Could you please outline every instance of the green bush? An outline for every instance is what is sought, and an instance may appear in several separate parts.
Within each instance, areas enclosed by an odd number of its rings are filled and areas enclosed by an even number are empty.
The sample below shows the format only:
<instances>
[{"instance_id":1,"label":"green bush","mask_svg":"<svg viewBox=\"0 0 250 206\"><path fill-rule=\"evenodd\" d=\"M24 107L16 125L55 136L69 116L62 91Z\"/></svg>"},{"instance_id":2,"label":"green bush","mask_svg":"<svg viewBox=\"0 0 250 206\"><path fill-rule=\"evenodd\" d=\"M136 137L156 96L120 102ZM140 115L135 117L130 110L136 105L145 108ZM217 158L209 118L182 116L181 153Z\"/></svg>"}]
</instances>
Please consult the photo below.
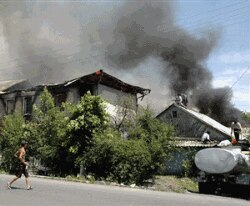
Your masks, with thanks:
<instances>
[{"instance_id":1,"label":"green bush","mask_svg":"<svg viewBox=\"0 0 250 206\"><path fill-rule=\"evenodd\" d=\"M152 117L151 113L145 110L145 113L137 119L136 124L129 127L127 131L127 138L124 138L117 130L107 129L97 133L94 135L93 144L83 158L83 164L87 173L92 173L97 177L107 178L116 181L126 183L135 183L140 184L149 179L152 178L164 167L166 158L169 156L173 145L173 129L164 124Z\"/></svg>"},{"instance_id":2,"label":"green bush","mask_svg":"<svg viewBox=\"0 0 250 206\"><path fill-rule=\"evenodd\" d=\"M168 125L153 117L152 112L148 109L146 109L139 117L137 121L137 123L135 127L130 128L129 137L129 138L134 139L143 139L146 143L150 153L153 165L150 168L152 173L156 174L162 170L165 165L165 160L170 157L174 147L175 142L174 139L174 128Z\"/></svg>"},{"instance_id":3,"label":"green bush","mask_svg":"<svg viewBox=\"0 0 250 206\"><path fill-rule=\"evenodd\" d=\"M186 153L186 157L185 160L182 161L182 176L187 177L196 177L197 175L198 170L197 169L194 161L195 155L197 152L198 151L194 149L190 149L187 151L188 150L183 150L184 153Z\"/></svg>"},{"instance_id":4,"label":"green bush","mask_svg":"<svg viewBox=\"0 0 250 206\"><path fill-rule=\"evenodd\" d=\"M147 146L143 140L137 140L133 139L129 140L125 139L116 131L109 129L98 133L94 136L94 146L86 153L85 158L84 164L87 173L93 173L96 177L108 179L122 183L131 183L133 182L140 183L152 176L149 169L152 163L150 154Z\"/></svg>"}]
</instances>

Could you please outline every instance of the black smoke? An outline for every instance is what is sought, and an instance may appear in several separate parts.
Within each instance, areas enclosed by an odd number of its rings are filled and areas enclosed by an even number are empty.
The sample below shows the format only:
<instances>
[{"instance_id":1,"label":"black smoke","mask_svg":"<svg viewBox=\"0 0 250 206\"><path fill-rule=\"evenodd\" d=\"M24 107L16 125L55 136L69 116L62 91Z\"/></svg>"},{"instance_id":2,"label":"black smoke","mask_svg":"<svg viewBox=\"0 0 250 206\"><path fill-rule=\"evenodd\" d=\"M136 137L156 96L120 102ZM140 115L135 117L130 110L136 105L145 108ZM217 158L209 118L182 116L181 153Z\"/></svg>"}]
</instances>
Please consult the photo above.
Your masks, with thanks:
<instances>
[{"instance_id":1,"label":"black smoke","mask_svg":"<svg viewBox=\"0 0 250 206\"><path fill-rule=\"evenodd\" d=\"M209 30L202 36L198 36L192 35L175 24L174 13L173 15L174 8L171 3L152 3L143 1L145 3L128 3L121 8L114 17L117 21L114 22L115 28L110 28L113 32L112 36L113 42L108 45L106 52L107 59L110 66L123 69L135 68L139 63L144 61L149 56L159 56L165 65L164 77L173 96L179 93L184 93L189 95L192 105L196 106L201 112L208 115L225 124L227 124L240 116L240 111L233 107L230 101L232 96L232 92L230 88L224 88L214 89L211 84L212 76L205 63L210 54L216 46L219 39L219 32L215 30L213 31ZM153 68L157 74L156 68Z\"/></svg>"},{"instance_id":2,"label":"black smoke","mask_svg":"<svg viewBox=\"0 0 250 206\"><path fill-rule=\"evenodd\" d=\"M8 47L4 57L8 56L9 60L7 67L1 65L0 76L1 80L12 79L28 79L35 84L59 82L73 78L101 69L121 78L123 74L132 73L146 61L160 62L164 69L158 69L157 65L152 66L147 79L139 83L143 88L146 81L156 81L153 86L161 83L163 88L170 90L166 102L170 102L177 93L186 93L189 97L190 106L197 106L201 112L208 114L221 122L226 123L239 116L239 111L230 104L232 93L230 88L213 89L211 84L212 74L206 66L207 59L219 41L219 31L210 29L203 31L203 35L199 34L193 35L176 24L175 13L176 9L173 1L119 1L110 3L100 2L96 3L86 2L76 2L24 1L6 1L0 2L0 30ZM154 98L163 98L159 92Z\"/></svg>"}]
</instances>

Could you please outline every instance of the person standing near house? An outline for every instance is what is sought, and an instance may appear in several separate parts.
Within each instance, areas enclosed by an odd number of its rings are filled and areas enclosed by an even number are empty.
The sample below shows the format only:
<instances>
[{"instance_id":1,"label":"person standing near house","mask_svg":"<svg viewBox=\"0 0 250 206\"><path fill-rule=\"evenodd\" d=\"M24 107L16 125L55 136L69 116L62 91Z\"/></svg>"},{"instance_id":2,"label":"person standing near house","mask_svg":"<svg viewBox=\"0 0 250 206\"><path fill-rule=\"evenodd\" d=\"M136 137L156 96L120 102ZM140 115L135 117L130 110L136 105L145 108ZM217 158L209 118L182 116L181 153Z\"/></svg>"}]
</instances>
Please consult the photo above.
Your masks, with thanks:
<instances>
[{"instance_id":1,"label":"person standing near house","mask_svg":"<svg viewBox=\"0 0 250 206\"><path fill-rule=\"evenodd\" d=\"M237 142L239 141L240 134L242 129L241 124L237 121L233 121L231 125L231 136L234 132L234 136Z\"/></svg>"},{"instance_id":2,"label":"person standing near house","mask_svg":"<svg viewBox=\"0 0 250 206\"><path fill-rule=\"evenodd\" d=\"M26 189L28 190L32 189L31 188L29 181L29 176L27 168L28 164L29 163L25 162L26 148L27 143L24 140L23 142L22 140L20 149L17 151L15 155L18 159L18 165L16 171L16 177L15 177L11 180L12 181L7 183L8 188L11 189L11 187L12 183L13 183L20 178L22 178L21 177L23 173L25 177Z\"/></svg>"},{"instance_id":3,"label":"person standing near house","mask_svg":"<svg viewBox=\"0 0 250 206\"><path fill-rule=\"evenodd\" d=\"M178 105L183 105L183 100L181 94L177 94L177 95L175 100Z\"/></svg>"},{"instance_id":4,"label":"person standing near house","mask_svg":"<svg viewBox=\"0 0 250 206\"><path fill-rule=\"evenodd\" d=\"M206 142L210 141L210 133L211 132L208 131L204 132L204 133L201 138L201 141L204 143L208 143Z\"/></svg>"}]
</instances>

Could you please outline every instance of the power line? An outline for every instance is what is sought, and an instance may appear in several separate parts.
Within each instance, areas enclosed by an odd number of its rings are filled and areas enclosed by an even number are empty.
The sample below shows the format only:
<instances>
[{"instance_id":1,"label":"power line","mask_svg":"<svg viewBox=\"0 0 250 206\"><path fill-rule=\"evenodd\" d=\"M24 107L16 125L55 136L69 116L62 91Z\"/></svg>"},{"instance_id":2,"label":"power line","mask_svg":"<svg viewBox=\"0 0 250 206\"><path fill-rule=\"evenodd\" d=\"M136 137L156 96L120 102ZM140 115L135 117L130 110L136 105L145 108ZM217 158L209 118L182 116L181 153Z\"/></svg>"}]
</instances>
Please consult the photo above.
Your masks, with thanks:
<instances>
[{"instance_id":1,"label":"power line","mask_svg":"<svg viewBox=\"0 0 250 206\"><path fill-rule=\"evenodd\" d=\"M225 19L215 19L215 20L211 22L210 20L209 23L210 24L214 24L223 23L230 21L230 17L231 18L239 16L244 16L246 13L249 17L250 10L248 11L247 11L244 13L233 14L229 16L226 16ZM203 22L200 24L193 24L187 25L191 28L194 27L198 25L200 27L202 26L206 26L208 23L208 22ZM185 25L184 28L186 28Z\"/></svg>"},{"instance_id":2,"label":"power line","mask_svg":"<svg viewBox=\"0 0 250 206\"><path fill-rule=\"evenodd\" d=\"M207 11L206 13L209 13L218 11L226 8L230 8L230 7L238 5L243 5L241 4L246 2L248 3L246 0L245 2L241 2L230 4L229 5L218 8L212 9ZM204 15L204 12L201 12L190 16L188 15L186 15L186 16L179 19L179 20L183 20L181 19L186 20L188 18L192 18L197 16ZM161 24L165 24L164 22Z\"/></svg>"},{"instance_id":3,"label":"power line","mask_svg":"<svg viewBox=\"0 0 250 206\"><path fill-rule=\"evenodd\" d=\"M216 19L217 21L218 17L222 16L222 18L224 17L228 17L225 15L230 14L236 13L237 15L238 11L240 15L241 14L244 12L244 8L245 9L249 10L250 7L248 5L247 7L245 6L243 7L241 7L231 11L224 12L214 15L209 15L211 16L210 20L212 19ZM199 23L199 20L204 20L202 19L198 19L197 23ZM194 22L196 21L191 21Z\"/></svg>"},{"instance_id":4,"label":"power line","mask_svg":"<svg viewBox=\"0 0 250 206\"><path fill-rule=\"evenodd\" d=\"M228 19L236 16L242 16L242 14L245 15L243 14L248 14L249 16L250 11L246 11L245 13L241 13L241 12L237 14L235 14L225 17L225 19L215 19L214 21L210 21L209 24L212 26L211 24L215 23L219 24L217 23L223 23L231 21L231 19ZM183 25L184 29L188 29L198 27L207 26L208 24L208 22L202 22L198 24L194 23L188 24L185 24L188 26L184 26ZM179 30L179 28L177 29L168 30L165 28L161 29L158 25L159 31L168 32L166 33L170 32L174 32ZM250 21L250 18L246 19L249 21Z\"/></svg>"},{"instance_id":5,"label":"power line","mask_svg":"<svg viewBox=\"0 0 250 206\"><path fill-rule=\"evenodd\" d=\"M220 99L224 99L230 92L231 94L232 89L239 81L243 76L244 75L245 75L250 68L249 66L247 69L246 67L246 69L237 79L232 85L232 86L228 88L224 95L220 97Z\"/></svg>"},{"instance_id":6,"label":"power line","mask_svg":"<svg viewBox=\"0 0 250 206\"><path fill-rule=\"evenodd\" d=\"M238 83L243 76L244 75L247 73L250 68L249 66L247 69L246 67L246 69L237 79L228 90L228 92L226 92L224 96L223 95L223 99L230 91L231 93L232 88Z\"/></svg>"},{"instance_id":7,"label":"power line","mask_svg":"<svg viewBox=\"0 0 250 206\"><path fill-rule=\"evenodd\" d=\"M246 67L246 69L237 79L232 85L230 88L230 90L236 85L243 76L244 75L247 73L250 68L249 66L247 69Z\"/></svg>"}]
</instances>

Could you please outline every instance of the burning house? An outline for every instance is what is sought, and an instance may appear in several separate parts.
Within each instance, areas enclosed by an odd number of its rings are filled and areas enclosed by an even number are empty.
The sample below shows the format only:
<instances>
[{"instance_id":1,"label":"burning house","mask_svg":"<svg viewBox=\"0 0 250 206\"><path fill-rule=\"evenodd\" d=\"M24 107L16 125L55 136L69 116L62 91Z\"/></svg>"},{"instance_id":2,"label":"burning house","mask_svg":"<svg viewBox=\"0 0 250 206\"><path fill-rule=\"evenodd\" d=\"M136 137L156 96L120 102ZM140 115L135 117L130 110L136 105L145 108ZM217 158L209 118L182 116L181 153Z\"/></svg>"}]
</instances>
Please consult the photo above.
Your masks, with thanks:
<instances>
[{"instance_id":1,"label":"burning house","mask_svg":"<svg viewBox=\"0 0 250 206\"><path fill-rule=\"evenodd\" d=\"M142 98L146 95L149 94L150 90L128 84L100 70L94 73L70 80L63 83L56 84L40 85L33 87L29 87L27 81L20 81L4 82L0 83L1 92L0 95L0 119L5 115L10 114L16 111L20 111L24 115L32 115L32 105L39 104L39 96L46 86L50 92L55 100L56 105L59 106L64 102L68 101L73 103L77 103L84 94L90 91L92 95L98 95L102 97L109 105L115 106L119 105L121 97L129 97L132 101L132 106L135 110L137 106L138 99Z\"/></svg>"}]
</instances>

